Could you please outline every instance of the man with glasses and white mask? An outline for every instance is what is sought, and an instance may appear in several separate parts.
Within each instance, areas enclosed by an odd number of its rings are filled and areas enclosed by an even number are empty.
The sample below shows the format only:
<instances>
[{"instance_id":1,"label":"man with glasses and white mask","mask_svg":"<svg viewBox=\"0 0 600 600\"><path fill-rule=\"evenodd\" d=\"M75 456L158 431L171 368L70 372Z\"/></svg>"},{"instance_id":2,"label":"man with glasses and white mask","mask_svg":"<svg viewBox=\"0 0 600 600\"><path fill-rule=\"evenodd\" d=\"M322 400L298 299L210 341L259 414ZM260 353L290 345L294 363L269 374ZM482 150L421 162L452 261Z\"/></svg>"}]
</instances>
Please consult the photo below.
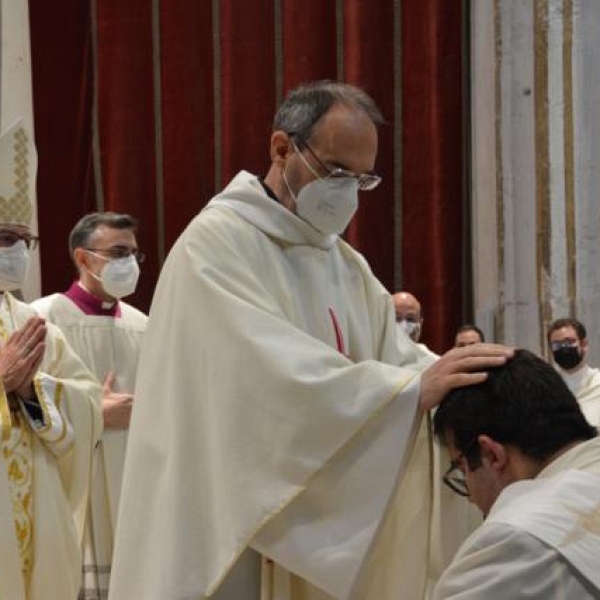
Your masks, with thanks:
<instances>
[{"instance_id":1,"label":"man with glasses and white mask","mask_svg":"<svg viewBox=\"0 0 600 600\"><path fill-rule=\"evenodd\" d=\"M556 371L544 361L526 350L516 350L514 357L503 366L490 370L484 383L451 391L439 406L434 417L435 435L448 447L452 460L444 479L449 487L478 506L486 520L463 544L449 567L442 575L433 594L433 599L490 600L548 600L555 599L584 600L600 597L600 445L598 431L587 422L575 398Z\"/></svg>"},{"instance_id":2,"label":"man with glasses and white mask","mask_svg":"<svg viewBox=\"0 0 600 600\"><path fill-rule=\"evenodd\" d=\"M138 373L136 407L132 416L109 599L178 600L196 598L255 600L349 598L389 599L422 597L428 572L430 485L428 439L422 412L436 404L452 381L473 382L469 369L504 362L511 351L496 345L464 350L443 357L420 378L398 346L391 297L371 272L365 259L340 238L358 207L358 193L375 189L381 178L374 173L380 114L371 97L349 84L316 81L291 92L276 115L270 141L271 165L264 179L243 171L189 224L167 257L154 297ZM263 555L262 579L258 560L246 547Z\"/></svg>"},{"instance_id":3,"label":"man with glasses and white mask","mask_svg":"<svg viewBox=\"0 0 600 600\"><path fill-rule=\"evenodd\" d=\"M139 252L136 237L137 221L129 215L110 212L99 212L86 215L73 227L69 239L69 250L79 277L66 292L50 295L31 304L43 316L60 327L70 344L92 372L103 384L102 410L105 430L96 450L95 468L86 527L84 549L83 582L80 597L86 600L100 600L107 597L112 558L113 540L116 522L127 436L134 395L134 386L141 343L147 320L146 315L120 299L134 293L140 271L138 264L145 257Z\"/></svg>"},{"instance_id":4,"label":"man with glasses and white mask","mask_svg":"<svg viewBox=\"0 0 600 600\"><path fill-rule=\"evenodd\" d=\"M100 387L67 343L60 330L37 315L29 306L15 299L11 292L22 287L26 279L30 258L38 240L31 232L32 208L30 197L35 186L36 156L32 141L22 122L18 121L0 137L0 455L0 556L0 598L8 600L76 600L81 580L81 548L90 481L93 449L101 433Z\"/></svg>"},{"instance_id":5,"label":"man with glasses and white mask","mask_svg":"<svg viewBox=\"0 0 600 600\"><path fill-rule=\"evenodd\" d=\"M587 362L589 343L585 326L575 318L562 318L553 322L548 329L548 341L553 360L559 373L577 399L585 416L592 425L598 427L600 426L600 369L591 367Z\"/></svg>"}]
</instances>

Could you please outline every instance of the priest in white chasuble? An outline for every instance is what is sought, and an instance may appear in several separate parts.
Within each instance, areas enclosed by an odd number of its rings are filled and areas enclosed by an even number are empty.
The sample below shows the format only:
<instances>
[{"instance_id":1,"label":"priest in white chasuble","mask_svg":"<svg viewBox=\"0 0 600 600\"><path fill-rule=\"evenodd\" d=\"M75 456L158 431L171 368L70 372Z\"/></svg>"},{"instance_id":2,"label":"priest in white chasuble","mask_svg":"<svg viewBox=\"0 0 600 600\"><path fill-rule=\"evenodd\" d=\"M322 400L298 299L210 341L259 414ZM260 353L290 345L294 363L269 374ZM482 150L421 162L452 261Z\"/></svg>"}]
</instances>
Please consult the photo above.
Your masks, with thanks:
<instances>
[{"instance_id":1,"label":"priest in white chasuble","mask_svg":"<svg viewBox=\"0 0 600 600\"><path fill-rule=\"evenodd\" d=\"M451 352L419 376L422 355L408 339L399 347L391 299L363 258L339 237L357 208L359 190L369 192L381 179L374 173L380 112L367 94L350 85L322 81L293 91L276 114L270 149L272 164L264 180L242 171L189 225L170 253L159 279L142 348L126 459L109 599L196 600L203 598L253 600L363 599L422 598L428 571L431 469L430 446L423 411L435 405L449 386L486 377L465 370L503 362L511 351L491 345ZM252 568L239 569L238 559L247 548L264 558L262 577Z\"/></svg>"},{"instance_id":2,"label":"priest in white chasuble","mask_svg":"<svg viewBox=\"0 0 600 600\"><path fill-rule=\"evenodd\" d=\"M60 331L37 315L33 309L16 299L10 292L21 288L25 280L31 255L37 242L30 229L32 215L30 192L34 184L36 159L32 142L22 123L18 121L3 134L0 140L0 444L2 457L0 464L0 600L76 600L81 577L81 547L88 496L93 449L101 433L100 386L68 345Z\"/></svg>"},{"instance_id":3,"label":"priest in white chasuble","mask_svg":"<svg viewBox=\"0 0 600 600\"><path fill-rule=\"evenodd\" d=\"M80 596L81 600L104 600L108 594L114 537L128 429L134 393L135 380L141 344L147 320L146 315L121 299L134 293L140 272L138 264L144 258L138 249L136 237L137 221L129 215L110 212L97 212L83 216L73 228L69 237L69 250L79 277L65 293L53 294L31 303L40 315L59 327L74 350L103 385L102 409L104 425L103 435L95 450L94 468L84 542L83 582Z\"/></svg>"}]
</instances>

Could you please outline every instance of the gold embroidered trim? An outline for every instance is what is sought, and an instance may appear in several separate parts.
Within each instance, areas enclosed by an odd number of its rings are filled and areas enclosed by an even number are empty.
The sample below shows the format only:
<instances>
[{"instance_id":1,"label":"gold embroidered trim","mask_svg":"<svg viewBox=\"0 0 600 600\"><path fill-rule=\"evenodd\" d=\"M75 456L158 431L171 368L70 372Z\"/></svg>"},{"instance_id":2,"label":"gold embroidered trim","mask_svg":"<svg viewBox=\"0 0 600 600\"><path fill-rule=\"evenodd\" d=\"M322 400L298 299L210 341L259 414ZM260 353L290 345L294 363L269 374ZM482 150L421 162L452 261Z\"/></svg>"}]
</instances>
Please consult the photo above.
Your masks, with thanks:
<instances>
[{"instance_id":1,"label":"gold embroidered trim","mask_svg":"<svg viewBox=\"0 0 600 600\"><path fill-rule=\"evenodd\" d=\"M14 179L14 193L11 197L0 196L0 221L6 224L15 224L30 225L32 216L32 206L30 200L29 179L29 153L30 145L28 136L23 126L20 126L8 134L12 139L7 140L3 139L1 143L5 145L12 144L12 152L13 166L12 175Z\"/></svg>"}]
</instances>

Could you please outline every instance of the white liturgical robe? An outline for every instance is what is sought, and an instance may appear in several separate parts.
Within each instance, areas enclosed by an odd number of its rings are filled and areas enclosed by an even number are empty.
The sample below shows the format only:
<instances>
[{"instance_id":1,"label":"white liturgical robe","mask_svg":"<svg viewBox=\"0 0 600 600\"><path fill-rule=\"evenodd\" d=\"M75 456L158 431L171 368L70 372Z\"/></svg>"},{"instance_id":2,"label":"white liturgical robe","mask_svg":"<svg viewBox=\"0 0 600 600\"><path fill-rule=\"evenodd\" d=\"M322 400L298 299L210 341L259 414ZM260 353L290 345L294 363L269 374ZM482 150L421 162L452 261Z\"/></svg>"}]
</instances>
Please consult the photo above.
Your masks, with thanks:
<instances>
[{"instance_id":1,"label":"white liturgical robe","mask_svg":"<svg viewBox=\"0 0 600 600\"><path fill-rule=\"evenodd\" d=\"M114 374L113 392L133 393L141 343L147 320L146 315L123 301L116 302L103 307L103 303L81 287L77 282L64 294L54 294L33 302L32 307L40 314L60 328L72 348L101 383L109 372ZM94 471L92 481L84 544L84 575L82 596L87 599L105 598L108 591L115 530L128 431L124 429L105 429L95 450Z\"/></svg>"},{"instance_id":2,"label":"white liturgical robe","mask_svg":"<svg viewBox=\"0 0 600 600\"><path fill-rule=\"evenodd\" d=\"M0 600L76 600L81 578L81 547L88 496L93 449L101 433L100 388L91 374L67 344L61 332L51 324L47 325L45 356L33 381L39 404L40 418L34 418L22 403L20 411L8 410L8 397L0 381L0 422L2 455L0 473ZM6 292L2 294L0 310L0 338L3 343L36 312Z\"/></svg>"},{"instance_id":3,"label":"white liturgical robe","mask_svg":"<svg viewBox=\"0 0 600 600\"><path fill-rule=\"evenodd\" d=\"M123 483L110 594L110 600L196 600L213 595L244 549L250 546L273 561L263 577L263 598L375 598L379 599L421 598L426 586L432 489L430 437L418 405L419 371L428 362L414 344L398 344L391 297L373 275L364 259L338 236L323 235L268 196L257 177L242 171L189 225L169 254L157 286L142 350ZM258 598L258 582L252 581L225 597L243 600Z\"/></svg>"}]
</instances>

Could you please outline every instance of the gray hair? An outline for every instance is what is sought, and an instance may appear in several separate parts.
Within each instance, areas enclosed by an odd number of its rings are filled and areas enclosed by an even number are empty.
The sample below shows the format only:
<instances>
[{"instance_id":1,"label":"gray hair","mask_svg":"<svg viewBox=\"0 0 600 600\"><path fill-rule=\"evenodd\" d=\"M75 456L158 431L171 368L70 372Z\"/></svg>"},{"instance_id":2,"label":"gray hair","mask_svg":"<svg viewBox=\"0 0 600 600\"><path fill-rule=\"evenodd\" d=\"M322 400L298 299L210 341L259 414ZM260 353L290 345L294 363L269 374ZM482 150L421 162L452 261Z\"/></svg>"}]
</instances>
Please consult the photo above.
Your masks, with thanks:
<instances>
[{"instance_id":1,"label":"gray hair","mask_svg":"<svg viewBox=\"0 0 600 600\"><path fill-rule=\"evenodd\" d=\"M381 125L384 121L382 114L372 98L364 91L350 84L326 80L322 80L303 85L291 91L279 109L274 119L273 130L281 130L289 134L296 133L305 141L309 140L317 123L321 118L334 104L341 103L364 112L376 126Z\"/></svg>"},{"instance_id":2,"label":"gray hair","mask_svg":"<svg viewBox=\"0 0 600 600\"><path fill-rule=\"evenodd\" d=\"M99 226L105 226L114 229L129 229L135 232L137 228L137 220L128 214L122 214L111 212L94 212L86 215L79 220L70 232L69 239L69 251L72 259L74 260L74 250L78 248L85 248L89 245L91 237Z\"/></svg>"}]
</instances>

